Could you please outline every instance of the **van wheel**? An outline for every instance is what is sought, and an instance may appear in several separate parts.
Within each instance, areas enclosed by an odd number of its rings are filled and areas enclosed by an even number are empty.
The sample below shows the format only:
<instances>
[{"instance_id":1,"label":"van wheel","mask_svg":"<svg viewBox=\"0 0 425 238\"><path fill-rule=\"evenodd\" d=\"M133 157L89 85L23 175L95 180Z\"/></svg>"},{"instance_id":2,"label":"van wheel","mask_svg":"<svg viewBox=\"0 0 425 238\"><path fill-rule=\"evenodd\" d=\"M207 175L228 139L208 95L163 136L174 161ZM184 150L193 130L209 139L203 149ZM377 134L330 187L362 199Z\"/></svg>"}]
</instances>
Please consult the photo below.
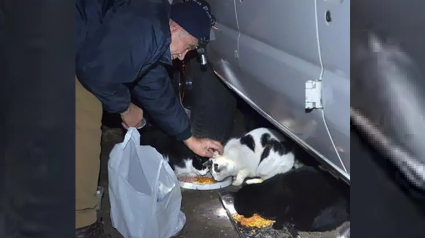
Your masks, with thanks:
<instances>
[{"instance_id":1,"label":"van wheel","mask_svg":"<svg viewBox=\"0 0 425 238\"><path fill-rule=\"evenodd\" d=\"M215 74L210 66L208 65L202 69L196 58L192 57L180 65L180 70L175 72L173 76L173 81L174 87L190 117L193 136L200 138L208 138L225 143L230 137L233 130L236 110L236 100L228 88Z\"/></svg>"}]
</instances>

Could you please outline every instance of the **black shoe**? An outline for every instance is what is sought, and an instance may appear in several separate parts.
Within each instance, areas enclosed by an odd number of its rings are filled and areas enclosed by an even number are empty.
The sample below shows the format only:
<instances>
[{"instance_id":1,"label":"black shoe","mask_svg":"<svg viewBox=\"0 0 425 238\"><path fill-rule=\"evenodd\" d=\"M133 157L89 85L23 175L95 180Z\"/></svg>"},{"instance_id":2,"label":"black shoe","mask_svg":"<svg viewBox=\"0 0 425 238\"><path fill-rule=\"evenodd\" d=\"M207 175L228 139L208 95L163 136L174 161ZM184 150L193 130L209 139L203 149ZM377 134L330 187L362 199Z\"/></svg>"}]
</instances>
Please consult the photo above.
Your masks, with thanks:
<instances>
[{"instance_id":1,"label":"black shoe","mask_svg":"<svg viewBox=\"0 0 425 238\"><path fill-rule=\"evenodd\" d=\"M103 224L99 221L98 221L93 224L82 228L76 229L76 238L111 238L111 236L105 233L103 226Z\"/></svg>"}]
</instances>

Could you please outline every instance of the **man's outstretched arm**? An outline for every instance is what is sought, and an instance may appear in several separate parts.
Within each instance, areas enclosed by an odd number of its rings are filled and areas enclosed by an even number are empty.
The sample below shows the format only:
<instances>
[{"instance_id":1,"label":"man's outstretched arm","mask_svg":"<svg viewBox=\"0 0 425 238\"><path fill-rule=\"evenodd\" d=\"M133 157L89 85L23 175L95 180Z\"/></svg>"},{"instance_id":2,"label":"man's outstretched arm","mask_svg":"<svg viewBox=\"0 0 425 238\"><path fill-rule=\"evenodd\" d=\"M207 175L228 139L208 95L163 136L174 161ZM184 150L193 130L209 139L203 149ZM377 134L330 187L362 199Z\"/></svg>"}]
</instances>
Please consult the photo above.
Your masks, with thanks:
<instances>
[{"instance_id":1,"label":"man's outstretched arm","mask_svg":"<svg viewBox=\"0 0 425 238\"><path fill-rule=\"evenodd\" d=\"M204 157L213 157L214 152L216 151L222 154L223 148L219 142L204 138L200 139L192 136L190 124L190 121L172 87L168 73L163 65L157 65L143 78L141 80L134 89L138 99L155 120L158 125L170 135L176 137L176 139L181 140L195 153Z\"/></svg>"},{"instance_id":2,"label":"man's outstretched arm","mask_svg":"<svg viewBox=\"0 0 425 238\"><path fill-rule=\"evenodd\" d=\"M166 68L162 64L158 64L147 73L137 84L134 89L134 94L143 106L143 109L147 111L153 118L158 125L168 134L175 137L179 140L183 141L188 139L192 136L189 119L173 89Z\"/></svg>"}]
</instances>

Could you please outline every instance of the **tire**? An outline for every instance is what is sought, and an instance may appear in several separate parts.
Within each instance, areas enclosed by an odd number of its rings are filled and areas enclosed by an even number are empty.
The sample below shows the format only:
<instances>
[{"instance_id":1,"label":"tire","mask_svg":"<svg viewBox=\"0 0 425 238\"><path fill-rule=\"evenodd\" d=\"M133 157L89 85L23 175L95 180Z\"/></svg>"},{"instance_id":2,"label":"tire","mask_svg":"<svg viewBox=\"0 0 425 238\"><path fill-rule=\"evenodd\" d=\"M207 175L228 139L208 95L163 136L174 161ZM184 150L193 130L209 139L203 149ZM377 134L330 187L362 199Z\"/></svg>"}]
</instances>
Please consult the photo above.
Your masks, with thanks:
<instances>
[{"instance_id":1,"label":"tire","mask_svg":"<svg viewBox=\"0 0 425 238\"><path fill-rule=\"evenodd\" d=\"M190 117L193 136L200 138L208 138L225 143L230 137L233 131L234 123L236 112L236 99L232 94L228 88L215 74L208 64L202 71L200 65L195 58L186 61L180 75L182 82L186 85L183 90L184 94L182 102L185 107L190 109Z\"/></svg>"}]
</instances>

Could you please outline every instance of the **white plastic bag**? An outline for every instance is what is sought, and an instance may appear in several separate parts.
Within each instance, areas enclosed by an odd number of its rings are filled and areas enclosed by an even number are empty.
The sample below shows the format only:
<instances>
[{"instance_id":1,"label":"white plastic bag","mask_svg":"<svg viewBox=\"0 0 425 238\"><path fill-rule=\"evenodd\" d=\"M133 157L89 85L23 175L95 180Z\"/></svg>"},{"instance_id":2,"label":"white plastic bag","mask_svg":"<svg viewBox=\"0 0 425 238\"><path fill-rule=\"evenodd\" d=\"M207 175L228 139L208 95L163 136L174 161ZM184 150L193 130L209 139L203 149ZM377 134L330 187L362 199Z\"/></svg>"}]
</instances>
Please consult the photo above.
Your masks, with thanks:
<instances>
[{"instance_id":1,"label":"white plastic bag","mask_svg":"<svg viewBox=\"0 0 425 238\"><path fill-rule=\"evenodd\" d=\"M169 165L155 149L149 146L140 146L140 133L134 128L130 128L127 133L123 142L116 145L111 151L108 165L109 179L109 194L111 206L111 218L113 227L117 229L125 238L168 238L175 235L182 229L186 221L185 215L180 211L182 198L181 192L177 178L174 172Z\"/></svg>"}]
</instances>

